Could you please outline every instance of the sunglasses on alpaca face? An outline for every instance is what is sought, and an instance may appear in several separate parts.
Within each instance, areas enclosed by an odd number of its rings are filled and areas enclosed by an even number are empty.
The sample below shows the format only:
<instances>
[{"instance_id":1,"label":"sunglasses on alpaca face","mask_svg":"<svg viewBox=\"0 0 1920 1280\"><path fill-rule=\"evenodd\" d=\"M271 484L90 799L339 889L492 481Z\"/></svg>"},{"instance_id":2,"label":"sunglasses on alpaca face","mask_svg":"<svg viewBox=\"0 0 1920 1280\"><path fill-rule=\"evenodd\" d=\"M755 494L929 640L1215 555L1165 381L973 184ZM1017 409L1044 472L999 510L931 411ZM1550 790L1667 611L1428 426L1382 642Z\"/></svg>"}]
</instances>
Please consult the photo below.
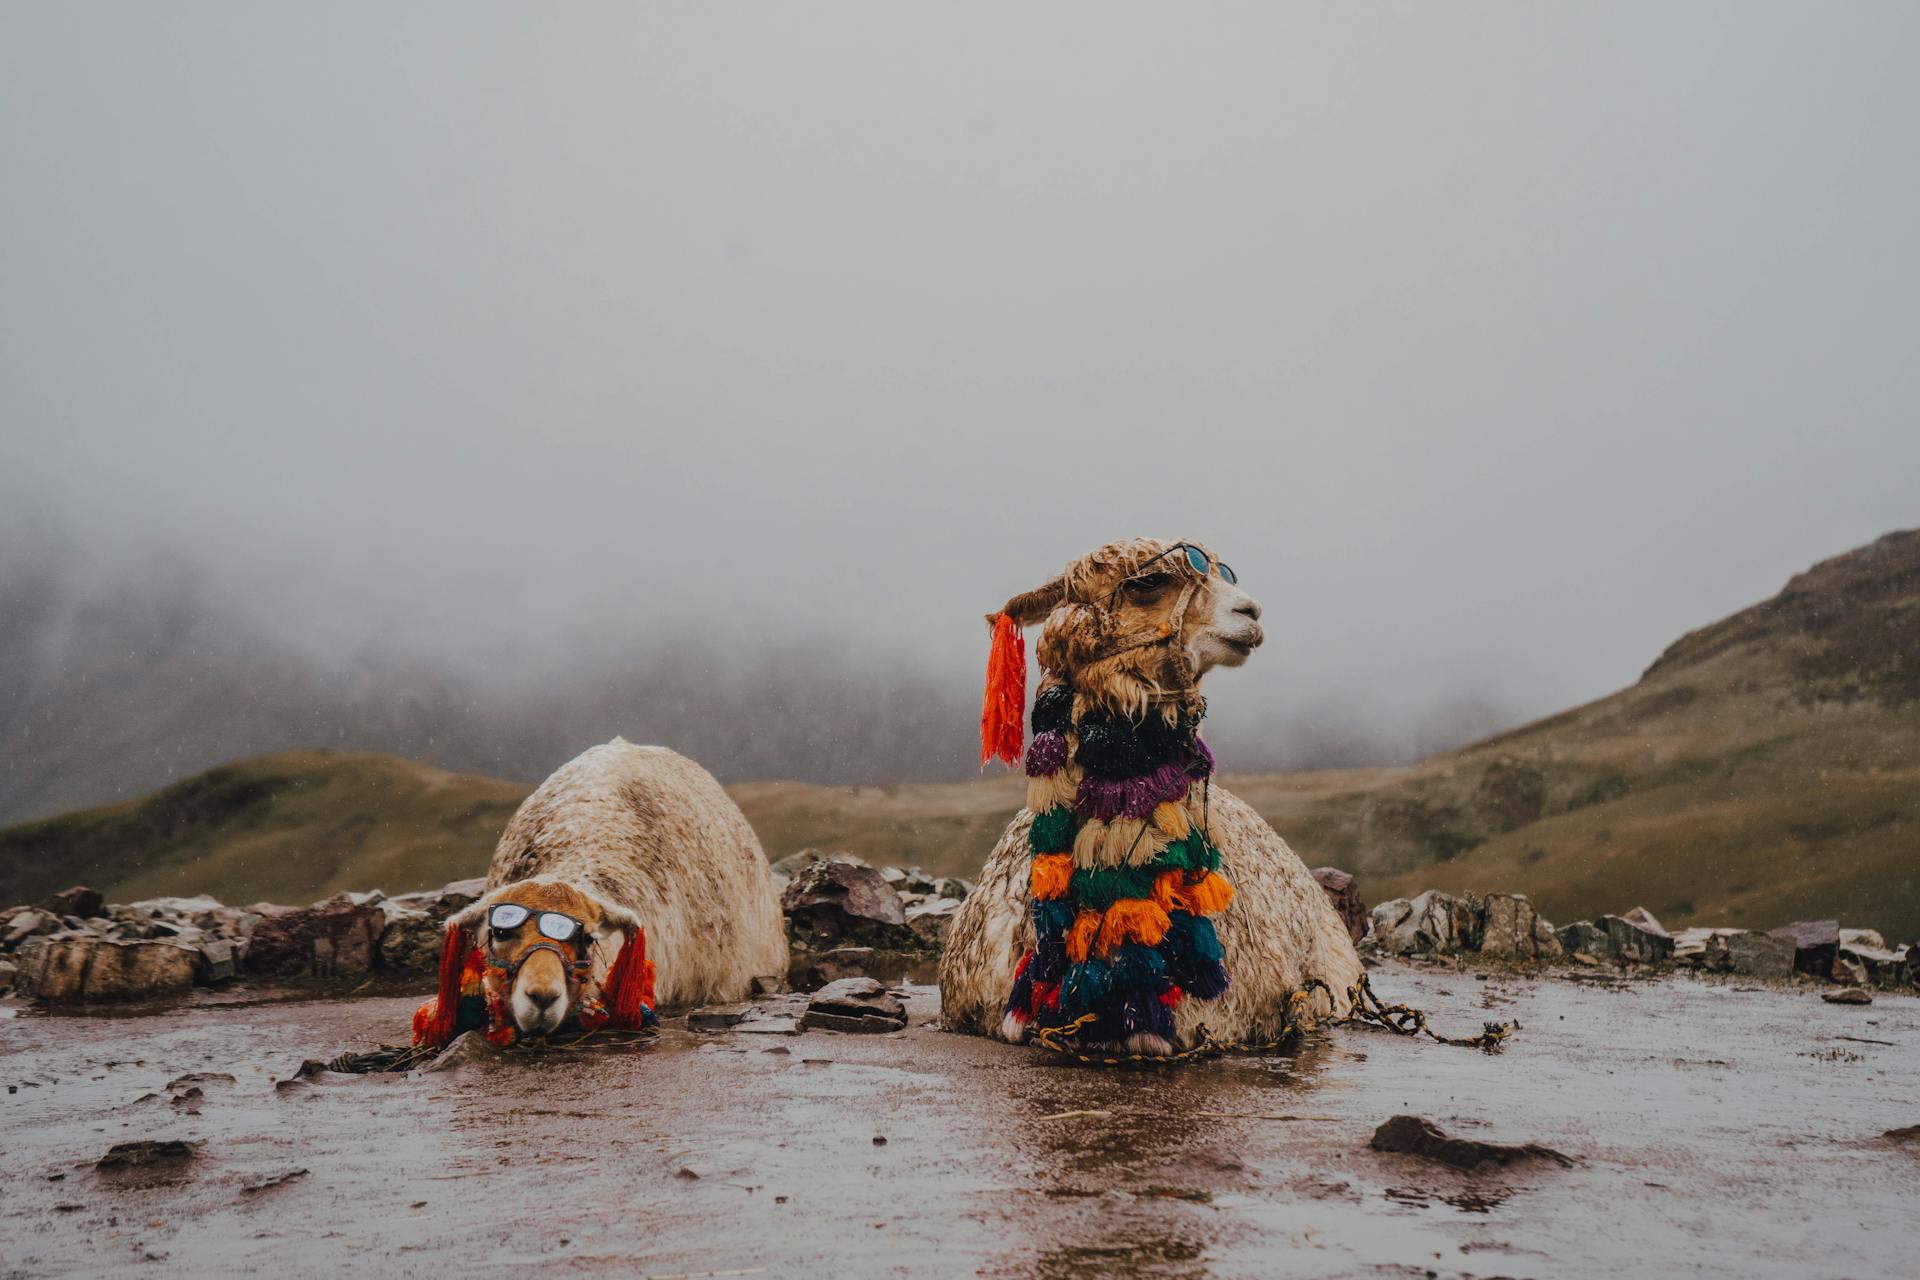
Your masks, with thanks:
<instances>
[{"instance_id":1,"label":"sunglasses on alpaca face","mask_svg":"<svg viewBox=\"0 0 1920 1280\"><path fill-rule=\"evenodd\" d=\"M1206 552L1192 544L1182 542L1176 544L1144 563L1110 593L1109 608L1120 590L1129 583L1134 583L1149 575L1150 567L1169 556L1181 553L1185 563L1194 573L1204 579L1217 569L1221 579L1230 585L1237 585L1237 575L1225 562L1210 558Z\"/></svg>"},{"instance_id":2,"label":"sunglasses on alpaca face","mask_svg":"<svg viewBox=\"0 0 1920 1280\"><path fill-rule=\"evenodd\" d=\"M496 932L509 932L517 929L531 917L535 919L536 928L540 935L553 941L564 943L575 941L586 935L587 929L583 922L562 913L548 911L536 913L523 905L512 903L502 903L494 906L488 914L488 924Z\"/></svg>"}]
</instances>

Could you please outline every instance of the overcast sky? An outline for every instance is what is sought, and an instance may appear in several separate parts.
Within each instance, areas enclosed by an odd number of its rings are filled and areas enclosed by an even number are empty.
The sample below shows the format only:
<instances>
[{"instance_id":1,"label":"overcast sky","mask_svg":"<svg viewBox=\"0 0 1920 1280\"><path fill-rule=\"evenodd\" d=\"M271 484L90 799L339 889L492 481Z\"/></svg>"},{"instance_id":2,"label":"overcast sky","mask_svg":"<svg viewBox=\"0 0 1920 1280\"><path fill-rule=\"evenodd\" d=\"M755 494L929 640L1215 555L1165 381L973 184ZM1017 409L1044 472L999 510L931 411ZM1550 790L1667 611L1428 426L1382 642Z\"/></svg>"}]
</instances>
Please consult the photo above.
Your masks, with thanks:
<instances>
[{"instance_id":1,"label":"overcast sky","mask_svg":"<svg viewBox=\"0 0 1920 1280\"><path fill-rule=\"evenodd\" d=\"M635 646L691 625L746 651L803 631L900 651L973 684L986 657L981 615L1101 540L1146 533L1210 542L1268 609L1269 647L1209 691L1246 724L1326 712L1400 725L1462 696L1532 716L1626 685L1677 634L1774 592L1793 571L1920 518L1920 75L1920 7L1909 4L920 5L4 4L0 27L0 504L61 526L91 562L120 570L171 548L199 560L224 595L327 651L399 642L506 681L564 667L583 627Z\"/></svg>"}]
</instances>

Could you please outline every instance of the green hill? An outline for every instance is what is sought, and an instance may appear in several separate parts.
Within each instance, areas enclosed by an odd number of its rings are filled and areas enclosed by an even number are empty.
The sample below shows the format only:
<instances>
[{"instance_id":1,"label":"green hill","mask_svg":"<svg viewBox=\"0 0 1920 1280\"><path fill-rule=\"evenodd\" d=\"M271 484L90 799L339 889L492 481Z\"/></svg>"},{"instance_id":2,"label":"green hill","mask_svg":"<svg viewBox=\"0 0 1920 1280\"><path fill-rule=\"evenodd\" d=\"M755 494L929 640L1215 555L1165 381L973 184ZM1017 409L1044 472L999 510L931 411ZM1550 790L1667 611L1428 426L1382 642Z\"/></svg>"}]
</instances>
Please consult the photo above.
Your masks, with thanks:
<instances>
[{"instance_id":1,"label":"green hill","mask_svg":"<svg viewBox=\"0 0 1920 1280\"><path fill-rule=\"evenodd\" d=\"M1908 940L1920 935L1920 531L1893 534L1796 576L1777 597L1679 639L1628 690L1406 768L1227 777L1224 781L1259 809L1310 863L1349 867L1372 902L1424 889L1525 891L1558 923L1643 903L1667 923L1769 926L1797 917L1834 916ZM452 774L391 756L314 751L275 754L228 764L134 801L0 830L0 904L31 900L74 883L91 883L117 898L206 891L225 901L306 901L342 889L413 890L484 872L494 841L528 785ZM774 857L813 845L952 874L973 872L1023 795L1019 778L999 775L974 783L839 788L773 781L729 787Z\"/></svg>"}]
</instances>

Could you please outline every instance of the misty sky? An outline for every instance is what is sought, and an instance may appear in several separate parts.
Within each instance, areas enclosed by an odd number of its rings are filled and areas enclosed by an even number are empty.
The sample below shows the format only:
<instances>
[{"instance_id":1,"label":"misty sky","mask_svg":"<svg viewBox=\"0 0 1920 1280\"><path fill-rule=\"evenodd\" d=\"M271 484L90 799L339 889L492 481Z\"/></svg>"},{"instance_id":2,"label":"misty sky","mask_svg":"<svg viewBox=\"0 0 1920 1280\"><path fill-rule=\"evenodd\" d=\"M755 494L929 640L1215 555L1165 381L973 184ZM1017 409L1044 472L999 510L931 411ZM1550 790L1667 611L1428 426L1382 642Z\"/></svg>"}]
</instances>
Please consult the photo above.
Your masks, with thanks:
<instances>
[{"instance_id":1,"label":"misty sky","mask_svg":"<svg viewBox=\"0 0 1920 1280\"><path fill-rule=\"evenodd\" d=\"M730 653L819 636L856 654L893 649L971 686L985 661L983 614L1101 540L1143 533L1207 540L1267 607L1269 647L1209 690L1243 733L1309 715L1411 727L1451 700L1482 699L1519 720L1626 685L1677 634L1775 592L1793 571L1920 518L1920 75L1920 8L1909 4L925 5L7 4L0 8L0 505L69 539L89 572L135 573L156 554L188 554L221 598L327 654L398 643L501 682L562 669L585 630L618 648L697 628Z\"/></svg>"}]
</instances>

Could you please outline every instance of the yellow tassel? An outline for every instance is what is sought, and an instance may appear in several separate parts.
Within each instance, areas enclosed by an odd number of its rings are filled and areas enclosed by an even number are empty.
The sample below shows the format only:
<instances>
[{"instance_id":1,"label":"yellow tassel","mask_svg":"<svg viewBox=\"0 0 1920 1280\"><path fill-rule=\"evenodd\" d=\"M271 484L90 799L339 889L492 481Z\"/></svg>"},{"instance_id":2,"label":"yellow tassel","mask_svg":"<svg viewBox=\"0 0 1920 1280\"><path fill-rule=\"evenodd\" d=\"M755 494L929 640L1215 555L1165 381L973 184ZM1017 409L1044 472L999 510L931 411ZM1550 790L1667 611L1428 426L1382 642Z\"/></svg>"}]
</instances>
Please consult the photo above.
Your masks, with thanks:
<instances>
[{"instance_id":1,"label":"yellow tassel","mask_svg":"<svg viewBox=\"0 0 1920 1280\"><path fill-rule=\"evenodd\" d=\"M1071 764L1050 775L1029 779L1027 789L1027 808L1037 815L1056 807L1071 807L1077 796L1080 771Z\"/></svg>"},{"instance_id":2,"label":"yellow tassel","mask_svg":"<svg viewBox=\"0 0 1920 1280\"><path fill-rule=\"evenodd\" d=\"M1168 837L1169 842L1184 840L1190 832L1191 826L1186 813L1182 806L1173 802L1163 802L1156 807L1152 816L1153 825Z\"/></svg>"},{"instance_id":3,"label":"yellow tassel","mask_svg":"<svg viewBox=\"0 0 1920 1280\"><path fill-rule=\"evenodd\" d=\"M1106 833L1106 824L1096 819L1091 819L1084 823L1076 834L1072 854L1075 867L1094 869L1103 865L1101 859Z\"/></svg>"},{"instance_id":4,"label":"yellow tassel","mask_svg":"<svg viewBox=\"0 0 1920 1280\"><path fill-rule=\"evenodd\" d=\"M1033 860L1030 878L1030 886L1033 899L1050 900L1065 897L1069 890L1073 866L1072 855L1061 853L1036 856Z\"/></svg>"}]
</instances>

